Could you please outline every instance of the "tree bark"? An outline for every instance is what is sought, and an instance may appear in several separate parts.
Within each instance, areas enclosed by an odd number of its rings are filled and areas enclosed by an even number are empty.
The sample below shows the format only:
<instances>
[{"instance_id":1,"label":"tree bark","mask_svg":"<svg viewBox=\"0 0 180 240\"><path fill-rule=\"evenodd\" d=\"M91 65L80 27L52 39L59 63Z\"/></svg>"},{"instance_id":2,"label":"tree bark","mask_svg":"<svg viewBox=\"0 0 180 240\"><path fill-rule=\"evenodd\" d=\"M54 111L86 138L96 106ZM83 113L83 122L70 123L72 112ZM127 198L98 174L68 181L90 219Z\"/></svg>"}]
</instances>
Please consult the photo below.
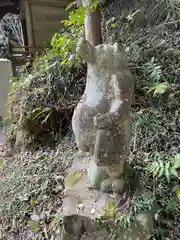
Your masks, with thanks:
<instances>
[{"instance_id":1,"label":"tree bark","mask_svg":"<svg viewBox=\"0 0 180 240\"><path fill-rule=\"evenodd\" d=\"M84 22L85 28L85 34L86 40L88 40L91 44L95 46L101 44L102 42L101 25L101 17L100 10L99 8L93 11L87 11L86 13L86 17ZM87 6L89 4L89 0L82 0L82 4L83 6ZM90 1L93 2L93 0Z\"/></svg>"}]
</instances>

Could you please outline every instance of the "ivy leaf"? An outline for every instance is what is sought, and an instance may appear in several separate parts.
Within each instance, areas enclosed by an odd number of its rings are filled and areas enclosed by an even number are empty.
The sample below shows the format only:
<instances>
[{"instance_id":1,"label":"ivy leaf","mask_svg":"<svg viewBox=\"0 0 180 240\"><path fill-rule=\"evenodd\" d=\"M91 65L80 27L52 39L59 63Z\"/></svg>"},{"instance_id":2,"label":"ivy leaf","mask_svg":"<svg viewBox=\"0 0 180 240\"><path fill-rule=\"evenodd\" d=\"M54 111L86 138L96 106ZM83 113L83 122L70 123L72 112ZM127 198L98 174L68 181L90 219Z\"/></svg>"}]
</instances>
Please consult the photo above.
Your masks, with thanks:
<instances>
[{"instance_id":1,"label":"ivy leaf","mask_svg":"<svg viewBox=\"0 0 180 240\"><path fill-rule=\"evenodd\" d=\"M112 26L113 28L117 26L117 25L118 24L115 23L111 24L111 28Z\"/></svg>"}]
</instances>

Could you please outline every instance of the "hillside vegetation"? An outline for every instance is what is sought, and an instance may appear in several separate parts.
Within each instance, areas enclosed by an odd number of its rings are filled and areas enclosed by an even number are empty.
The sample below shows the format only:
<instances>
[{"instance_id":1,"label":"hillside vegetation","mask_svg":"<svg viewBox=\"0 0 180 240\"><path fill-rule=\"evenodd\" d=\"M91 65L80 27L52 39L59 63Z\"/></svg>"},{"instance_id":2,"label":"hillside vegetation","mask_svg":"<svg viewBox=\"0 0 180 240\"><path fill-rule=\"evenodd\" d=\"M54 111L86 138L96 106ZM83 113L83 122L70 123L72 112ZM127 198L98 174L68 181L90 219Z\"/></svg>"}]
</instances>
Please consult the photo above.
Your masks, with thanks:
<instances>
[{"instance_id":1,"label":"hillside vegetation","mask_svg":"<svg viewBox=\"0 0 180 240\"><path fill-rule=\"evenodd\" d=\"M55 34L52 40L51 49L47 49L43 55L35 61L31 69L30 75L24 67L18 78L12 80L11 86L9 108L9 132L7 140L8 146L16 149L26 149L25 153L18 153L9 161L2 164L2 170L3 177L2 190L4 197L1 202L0 208L2 212L0 216L0 224L10 234L8 239L41 239L48 234L49 239L57 234L61 221L59 210L61 206L61 192L63 188L62 180L67 166L71 161L74 150L74 144L71 133L71 119L73 111L84 89L86 69L82 59L73 52L78 38L83 34L83 22L85 14L82 7L71 11L69 20L64 22L65 30ZM135 77L135 101L132 107L133 115L133 134L130 161L145 187L153 192L153 198L151 202L144 198L140 199L135 210L124 221L125 227L128 221L133 221L133 215L140 210L146 210L151 207L152 201L157 204L157 211L155 215L155 231L152 239L180 239L180 127L180 115L179 104L180 82L179 78L180 64L180 2L176 0L154 0L134 1L117 0L107 1L101 6L102 14L102 29L104 42L108 43L121 42L127 54L130 66ZM56 171L57 166L63 166L61 171ZM34 153L28 151L36 149L40 149ZM2 239L6 239L4 234L2 230ZM18 166L17 171L13 171L15 166ZM69 133L68 137L62 138Z\"/></svg>"}]
</instances>

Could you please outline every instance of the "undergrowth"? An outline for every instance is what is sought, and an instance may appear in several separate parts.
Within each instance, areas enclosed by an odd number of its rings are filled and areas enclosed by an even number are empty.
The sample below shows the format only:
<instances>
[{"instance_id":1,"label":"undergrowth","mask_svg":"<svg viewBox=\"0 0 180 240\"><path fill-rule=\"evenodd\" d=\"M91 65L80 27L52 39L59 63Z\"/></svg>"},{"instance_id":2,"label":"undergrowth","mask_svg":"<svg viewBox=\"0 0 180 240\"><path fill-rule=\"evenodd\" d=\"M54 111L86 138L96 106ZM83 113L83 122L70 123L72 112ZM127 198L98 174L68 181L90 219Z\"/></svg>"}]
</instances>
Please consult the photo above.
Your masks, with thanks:
<instances>
[{"instance_id":1,"label":"undergrowth","mask_svg":"<svg viewBox=\"0 0 180 240\"><path fill-rule=\"evenodd\" d=\"M131 208L130 215L127 210L124 215L114 226L118 230L129 226L138 212L151 209L154 203L157 207L154 216L155 229L152 239L180 239L179 227L180 223L180 199L179 192L180 186L179 165L180 141L179 80L180 39L179 24L180 5L179 1L164 0L160 1L155 0L137 1L121 1L117 0L110 3L106 2L105 7L102 11L102 27L105 42L113 43L119 40L124 47L128 57L130 66L135 76L135 101L133 105L133 134L130 161L145 189L152 193L152 198L142 195L131 207L130 203L126 210ZM83 32L84 9L80 8L69 15L70 19L64 23L68 31L56 33L52 41L52 48L34 62L31 75L24 70L19 77L12 82L10 96L10 121L13 134L9 134L9 138L15 142L17 130L22 129L28 131L28 140L31 144L40 143L45 139L45 141L54 140L57 134L59 139L59 131L69 125L74 108L82 93L85 85L84 78L85 73L82 60L74 54L75 42ZM46 183L45 194L49 183L40 177L46 175L49 170L48 175L52 182L57 181L52 176L56 170L57 165L56 156L52 159L41 154L31 162L34 164L27 163L27 158L32 159L29 155L25 156L19 164L21 157L12 165L13 171L16 164L24 169L27 165L27 172L14 174L9 170L8 180L3 182L5 192L11 207L3 205L8 219L13 219L18 216L18 209L21 203L21 213L24 213L24 219L30 219L28 212L33 212L34 207L42 196L40 186ZM32 217L34 223L33 228L36 233L46 235L47 229L47 221L42 225L38 214ZM53 186L46 195L50 196L52 206L57 198L51 193L55 191ZM35 182L39 180L40 185L33 185L29 175L35 176ZM22 178L27 179L25 186L18 185ZM3 219L3 224L11 228L11 224ZM54 216L58 223L56 217L61 215L57 211ZM48 161L55 162L54 168ZM26 190L30 195L24 197ZM44 209L49 209L49 205L45 205ZM25 189L29 182L31 187ZM63 118L67 119L62 126ZM18 181L17 175L21 175ZM112 227L111 232L116 231ZM43 168L42 172L37 170Z\"/></svg>"},{"instance_id":2,"label":"undergrowth","mask_svg":"<svg viewBox=\"0 0 180 240\"><path fill-rule=\"evenodd\" d=\"M124 47L129 60L129 64L135 77L135 101L133 105L133 136L131 144L131 156L130 161L145 188L151 191L153 195L153 202L148 203L146 198L142 196L141 200L136 202L139 208L146 210L147 204L151 208L153 204L157 205L157 210L154 216L155 231L152 239L180 239L179 227L180 221L180 198L179 194L180 184L180 176L179 169L180 163L177 159L180 152L180 134L179 121L180 117L179 106L179 51L180 47L179 34L179 27L180 1L149 1L145 1L114 1L104 8L103 15L103 33L104 41L109 43L120 42ZM133 216L126 215L121 225L133 221ZM121 15L117 14L121 11Z\"/></svg>"},{"instance_id":3,"label":"undergrowth","mask_svg":"<svg viewBox=\"0 0 180 240\"><path fill-rule=\"evenodd\" d=\"M81 96L84 90L85 80L84 76L86 69L81 58L75 53L76 42L83 33L83 23L85 15L81 7L71 12L70 11L69 20L62 21L65 28L59 32L55 33L51 42L51 48L46 50L41 56L37 56L32 66L24 66L21 70L18 77L12 79L10 89L9 110L8 123L10 123L7 141L11 147L12 146L21 147L21 145L28 148L32 146L33 148L40 145L48 145L52 146L60 140L68 132L73 111ZM31 70L29 74L28 68Z\"/></svg>"},{"instance_id":4,"label":"undergrowth","mask_svg":"<svg viewBox=\"0 0 180 240\"><path fill-rule=\"evenodd\" d=\"M71 164L74 151L74 143L70 133L55 149L46 148L33 152L27 152L13 155L13 159L9 158L5 158L3 166L0 166L0 181L1 185L0 192L0 239L7 240L22 239L26 240L50 238L55 238L59 225L59 215L61 211L62 197L64 186L64 178L67 167Z\"/></svg>"},{"instance_id":5,"label":"undergrowth","mask_svg":"<svg viewBox=\"0 0 180 240\"><path fill-rule=\"evenodd\" d=\"M7 141L10 146L16 145L14 146L21 148L21 146L28 148L32 146L33 148L42 145L50 145L52 146L60 140L66 134L69 129L73 112L74 109L83 93L85 85L85 78L86 68L84 62L76 52L75 50L78 39L84 34L84 21L87 8L93 11L97 6L98 1L95 0L91 6L87 7L81 7L77 8L74 3L70 3L65 10L69 13L69 19L61 21L64 26L64 28L54 34L51 41L51 46L41 56L37 56L32 66L24 66L21 70L18 77L12 79L11 84L9 104L9 111L8 122L10 126L8 131L9 135ZM30 72L26 69L30 69Z\"/></svg>"}]
</instances>

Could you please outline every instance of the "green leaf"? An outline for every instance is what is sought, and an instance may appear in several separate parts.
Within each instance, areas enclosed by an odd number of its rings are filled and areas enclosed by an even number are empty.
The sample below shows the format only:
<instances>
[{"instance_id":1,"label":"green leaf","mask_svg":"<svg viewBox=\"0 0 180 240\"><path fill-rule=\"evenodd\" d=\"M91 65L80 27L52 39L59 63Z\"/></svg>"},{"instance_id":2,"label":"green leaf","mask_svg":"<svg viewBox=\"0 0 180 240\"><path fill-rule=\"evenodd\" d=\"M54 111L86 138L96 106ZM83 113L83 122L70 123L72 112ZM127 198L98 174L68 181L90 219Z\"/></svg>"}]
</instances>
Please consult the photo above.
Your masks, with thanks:
<instances>
[{"instance_id":1,"label":"green leaf","mask_svg":"<svg viewBox=\"0 0 180 240\"><path fill-rule=\"evenodd\" d=\"M78 181L78 179L79 181L82 175L82 173L80 172L72 172L74 173L70 173L67 177L66 180L66 184L68 188L72 188Z\"/></svg>"},{"instance_id":2,"label":"green leaf","mask_svg":"<svg viewBox=\"0 0 180 240\"><path fill-rule=\"evenodd\" d=\"M40 225L38 221L29 221L30 228L34 231L38 231L41 230Z\"/></svg>"},{"instance_id":3,"label":"green leaf","mask_svg":"<svg viewBox=\"0 0 180 240\"><path fill-rule=\"evenodd\" d=\"M3 170L5 166L4 158L2 157L0 157L0 170Z\"/></svg>"},{"instance_id":4,"label":"green leaf","mask_svg":"<svg viewBox=\"0 0 180 240\"><path fill-rule=\"evenodd\" d=\"M31 199L31 206L34 207L38 204L38 203L37 199Z\"/></svg>"},{"instance_id":5,"label":"green leaf","mask_svg":"<svg viewBox=\"0 0 180 240\"><path fill-rule=\"evenodd\" d=\"M164 83L156 83L152 85L149 89L148 93L154 91L154 96L163 94L164 93L169 89L170 89L171 85L167 82L162 82Z\"/></svg>"},{"instance_id":6,"label":"green leaf","mask_svg":"<svg viewBox=\"0 0 180 240\"><path fill-rule=\"evenodd\" d=\"M93 10L96 10L99 4L99 0L94 0L92 7Z\"/></svg>"},{"instance_id":7,"label":"green leaf","mask_svg":"<svg viewBox=\"0 0 180 240\"><path fill-rule=\"evenodd\" d=\"M74 0L73 2L69 3L65 10L67 11L73 7L76 3Z\"/></svg>"},{"instance_id":8,"label":"green leaf","mask_svg":"<svg viewBox=\"0 0 180 240\"><path fill-rule=\"evenodd\" d=\"M110 199L107 204L106 208L105 209L105 215L110 217L114 217L117 211L116 202L114 199Z\"/></svg>"},{"instance_id":9,"label":"green leaf","mask_svg":"<svg viewBox=\"0 0 180 240\"><path fill-rule=\"evenodd\" d=\"M165 176L168 183L170 182L170 162L169 162L165 164Z\"/></svg>"},{"instance_id":10,"label":"green leaf","mask_svg":"<svg viewBox=\"0 0 180 240\"><path fill-rule=\"evenodd\" d=\"M173 165L173 166L177 168L180 167L180 154L177 154L175 157L174 161L175 161Z\"/></svg>"},{"instance_id":11,"label":"green leaf","mask_svg":"<svg viewBox=\"0 0 180 240\"><path fill-rule=\"evenodd\" d=\"M78 19L78 23L79 25L83 25L84 23L84 22L86 15L84 11L80 14L80 15Z\"/></svg>"},{"instance_id":12,"label":"green leaf","mask_svg":"<svg viewBox=\"0 0 180 240\"><path fill-rule=\"evenodd\" d=\"M179 201L180 199L180 188L178 188L178 190L177 188L175 192L178 199Z\"/></svg>"}]
</instances>

